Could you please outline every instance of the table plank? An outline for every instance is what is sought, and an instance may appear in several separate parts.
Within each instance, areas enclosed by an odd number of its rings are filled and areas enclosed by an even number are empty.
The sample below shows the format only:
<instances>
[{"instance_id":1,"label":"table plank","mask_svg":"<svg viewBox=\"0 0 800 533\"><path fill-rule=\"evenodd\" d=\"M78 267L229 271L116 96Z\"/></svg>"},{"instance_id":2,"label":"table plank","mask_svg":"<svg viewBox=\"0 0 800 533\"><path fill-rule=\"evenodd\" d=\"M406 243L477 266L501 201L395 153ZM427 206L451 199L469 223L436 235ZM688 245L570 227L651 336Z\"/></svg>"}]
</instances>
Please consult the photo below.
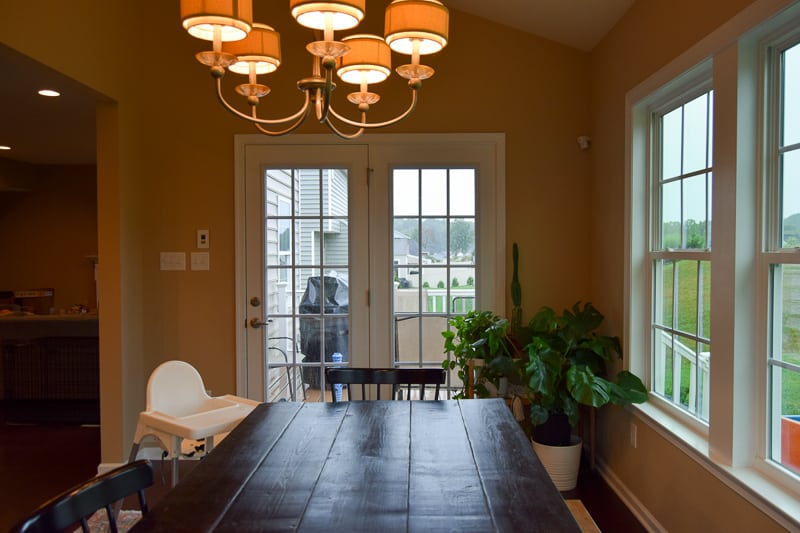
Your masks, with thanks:
<instances>
[{"instance_id":1,"label":"table plank","mask_svg":"<svg viewBox=\"0 0 800 533\"><path fill-rule=\"evenodd\" d=\"M219 524L217 531L266 531L275 532L296 530L311 497L348 408L348 403L306 403L290 425L259 466Z\"/></svg>"},{"instance_id":2,"label":"table plank","mask_svg":"<svg viewBox=\"0 0 800 533\"><path fill-rule=\"evenodd\" d=\"M300 403L281 402L277 404L263 404L258 406L206 457L181 480L176 487L135 526L135 531L174 532L187 530L187 521L191 522L191 530L197 532L214 530L222 516L237 497L242 487L256 470L302 407ZM187 516L186 510L191 510L191 515Z\"/></svg>"},{"instance_id":3,"label":"table plank","mask_svg":"<svg viewBox=\"0 0 800 533\"><path fill-rule=\"evenodd\" d=\"M315 532L320 531L377 532L407 531L406 518L408 505L409 423L411 403L396 401L376 401L372 402L349 402L347 411L297 531Z\"/></svg>"},{"instance_id":4,"label":"table plank","mask_svg":"<svg viewBox=\"0 0 800 533\"><path fill-rule=\"evenodd\" d=\"M411 434L409 531L495 531L483 491L457 402L412 402Z\"/></svg>"},{"instance_id":5,"label":"table plank","mask_svg":"<svg viewBox=\"0 0 800 533\"><path fill-rule=\"evenodd\" d=\"M480 477L497 531L525 531L530 533L581 532L580 528L516 421L502 399L460 401L459 405Z\"/></svg>"}]
</instances>

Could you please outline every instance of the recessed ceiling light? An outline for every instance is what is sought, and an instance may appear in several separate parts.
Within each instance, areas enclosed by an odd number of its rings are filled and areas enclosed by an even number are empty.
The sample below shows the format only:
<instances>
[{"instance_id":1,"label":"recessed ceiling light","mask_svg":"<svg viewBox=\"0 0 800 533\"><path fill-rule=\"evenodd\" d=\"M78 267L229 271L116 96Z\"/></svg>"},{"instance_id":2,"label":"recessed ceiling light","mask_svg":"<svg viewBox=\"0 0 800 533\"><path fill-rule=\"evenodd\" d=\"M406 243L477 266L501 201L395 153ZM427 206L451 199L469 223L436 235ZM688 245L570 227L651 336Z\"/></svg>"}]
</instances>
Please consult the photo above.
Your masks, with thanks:
<instances>
[{"instance_id":1,"label":"recessed ceiling light","mask_svg":"<svg viewBox=\"0 0 800 533\"><path fill-rule=\"evenodd\" d=\"M43 89L38 91L38 94L49 97L57 97L61 94L57 91L49 89Z\"/></svg>"},{"instance_id":2,"label":"recessed ceiling light","mask_svg":"<svg viewBox=\"0 0 800 533\"><path fill-rule=\"evenodd\" d=\"M4 145L0 145L0 150L11 150L11 147L9 146Z\"/></svg>"}]
</instances>

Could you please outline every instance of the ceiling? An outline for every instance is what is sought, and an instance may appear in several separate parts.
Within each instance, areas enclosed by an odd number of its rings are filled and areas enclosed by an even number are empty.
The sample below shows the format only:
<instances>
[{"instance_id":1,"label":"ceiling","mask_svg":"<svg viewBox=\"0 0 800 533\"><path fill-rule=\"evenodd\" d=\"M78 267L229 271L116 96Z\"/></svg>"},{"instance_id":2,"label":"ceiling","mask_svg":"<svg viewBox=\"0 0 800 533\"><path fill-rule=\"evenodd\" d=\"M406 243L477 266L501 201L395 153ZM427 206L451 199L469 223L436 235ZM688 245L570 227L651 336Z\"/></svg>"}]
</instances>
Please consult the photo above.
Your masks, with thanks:
<instances>
[{"instance_id":1,"label":"ceiling","mask_svg":"<svg viewBox=\"0 0 800 533\"><path fill-rule=\"evenodd\" d=\"M0 72L4 72L0 90L0 145L9 145L13 150L0 152L0 157L35 164L95 164L95 127L94 114L95 102L103 99L102 95L75 81L54 71L0 43ZM461 11L586 51L591 50L625 13L635 0L444 0L450 9ZM63 94L60 98L50 98L39 96L36 91L43 88L55 88Z\"/></svg>"}]
</instances>

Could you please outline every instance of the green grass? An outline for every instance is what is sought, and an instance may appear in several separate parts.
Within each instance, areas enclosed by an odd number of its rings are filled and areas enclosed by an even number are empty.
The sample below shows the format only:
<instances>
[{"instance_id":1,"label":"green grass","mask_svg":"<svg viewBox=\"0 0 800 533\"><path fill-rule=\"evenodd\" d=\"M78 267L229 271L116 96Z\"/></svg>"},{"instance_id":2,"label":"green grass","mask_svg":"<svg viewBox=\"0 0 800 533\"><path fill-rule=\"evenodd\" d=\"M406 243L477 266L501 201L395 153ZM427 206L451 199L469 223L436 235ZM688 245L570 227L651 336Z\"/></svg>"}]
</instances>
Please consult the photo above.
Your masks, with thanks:
<instances>
[{"instance_id":1,"label":"green grass","mask_svg":"<svg viewBox=\"0 0 800 533\"><path fill-rule=\"evenodd\" d=\"M679 261L677 265L677 291L673 290L675 263L665 263L663 270L663 293L664 297L663 324L669 327L675 327L682 332L706 337L710 336L710 266L707 262L702 263L702 300L704 309L699 333L697 329L697 311L698 261ZM800 365L800 267L792 266L783 268L783 280L784 294L782 354L785 361ZM782 397L781 414L800 414L800 373L783 369L781 373L781 387ZM689 389L691 366L685 359L681 364L680 404L689 407ZM669 356L666 361L665 382L665 392L668 397L672 398L672 360ZM673 295L676 292L678 300L677 319L673 323ZM684 344L689 344L689 340L683 339ZM707 349L701 346L700 351Z\"/></svg>"}]
</instances>

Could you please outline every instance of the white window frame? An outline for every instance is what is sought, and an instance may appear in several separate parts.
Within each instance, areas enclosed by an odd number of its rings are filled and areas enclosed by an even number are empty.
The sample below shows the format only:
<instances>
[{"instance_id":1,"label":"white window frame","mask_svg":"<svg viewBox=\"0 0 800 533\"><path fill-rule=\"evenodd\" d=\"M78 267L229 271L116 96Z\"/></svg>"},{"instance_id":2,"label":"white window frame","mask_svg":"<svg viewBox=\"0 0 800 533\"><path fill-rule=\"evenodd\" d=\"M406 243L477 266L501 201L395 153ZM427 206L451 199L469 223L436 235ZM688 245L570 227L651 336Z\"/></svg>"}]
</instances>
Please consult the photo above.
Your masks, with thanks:
<instances>
[{"instance_id":1,"label":"white window frame","mask_svg":"<svg viewBox=\"0 0 800 533\"><path fill-rule=\"evenodd\" d=\"M654 326L662 322L654 306L659 304L655 301L663 297L662 291L663 286L659 284L655 272L655 262L659 260L672 259L676 268L679 261L702 261L711 264L712 255L709 248L703 249L684 249L673 250L665 248L662 242L662 190L660 186L662 161L660 145L662 141L659 129L661 120L666 113L686 104L698 97L712 91L712 65L710 61L706 61L686 75L681 77L673 84L653 94L644 105L647 113L647 135L646 139L651 155L648 167L647 187L650 200L648 260L651 267L649 284L651 288L650 314L651 340L651 356L648 361L651 390L657 390L663 383L659 385L651 381L662 369L656 368L654 360L659 340L653 337L651 330L655 329L675 335L679 331L671 326ZM684 410L678 398L668 399L659 395L659 400L678 409ZM692 418L701 419L699 423L705 425L700 414L686 410L690 417L686 422L695 424ZM673 372L673 394L679 390L679 379ZM706 243L710 245L711 237L707 225ZM685 180L686 176L680 175L674 179ZM712 218L707 216L706 224L711 224ZM711 191L707 189L707 195L712 196ZM713 165L709 171L713 174ZM704 332L707 338L710 332ZM676 352L673 348L673 359ZM701 383L698 387L703 388Z\"/></svg>"},{"instance_id":2,"label":"white window frame","mask_svg":"<svg viewBox=\"0 0 800 533\"><path fill-rule=\"evenodd\" d=\"M632 90L626 95L626 304L624 337L631 371L649 379L652 268L649 259L650 176L648 166L651 154L647 133L648 110L658 99L677 92L706 68L713 72L714 104L714 163L712 228L713 232L711 334L713 344L709 425L702 424L652 395L648 403L629 407L632 413L732 489L785 527L796 530L800 525L800 480L765 459L767 452L766 324L768 284L760 247L762 228L760 199L763 185L759 179L763 115L760 93L763 77L758 55L765 38L781 26L797 27L800 22L800 3L759 0Z\"/></svg>"},{"instance_id":3,"label":"white window frame","mask_svg":"<svg viewBox=\"0 0 800 533\"><path fill-rule=\"evenodd\" d=\"M781 120L779 103L781 74L779 67L779 55L781 50L800 45L800 27L796 22L779 27L760 44L760 66L767 80L761 99L764 103L766 127L762 137L761 169L763 174L762 213L763 228L759 270L759 276L764 278L770 298L764 311L766 333L765 338L767 359L765 372L767 405L765 407L768 433L769 437L765 447L764 460L769 463L769 459L780 451L781 430L779 422L772 411L770 401L781 401L781 391L775 389L775 384L771 377L772 366L783 366L771 359L775 350L780 350L781 332L775 331L773 323L782 313L774 278L778 272L772 266L800 265L800 248L783 248L780 241L781 235L782 194L781 189L779 163L780 138L779 125ZM796 145L791 145L791 152L798 149Z\"/></svg>"}]
</instances>

